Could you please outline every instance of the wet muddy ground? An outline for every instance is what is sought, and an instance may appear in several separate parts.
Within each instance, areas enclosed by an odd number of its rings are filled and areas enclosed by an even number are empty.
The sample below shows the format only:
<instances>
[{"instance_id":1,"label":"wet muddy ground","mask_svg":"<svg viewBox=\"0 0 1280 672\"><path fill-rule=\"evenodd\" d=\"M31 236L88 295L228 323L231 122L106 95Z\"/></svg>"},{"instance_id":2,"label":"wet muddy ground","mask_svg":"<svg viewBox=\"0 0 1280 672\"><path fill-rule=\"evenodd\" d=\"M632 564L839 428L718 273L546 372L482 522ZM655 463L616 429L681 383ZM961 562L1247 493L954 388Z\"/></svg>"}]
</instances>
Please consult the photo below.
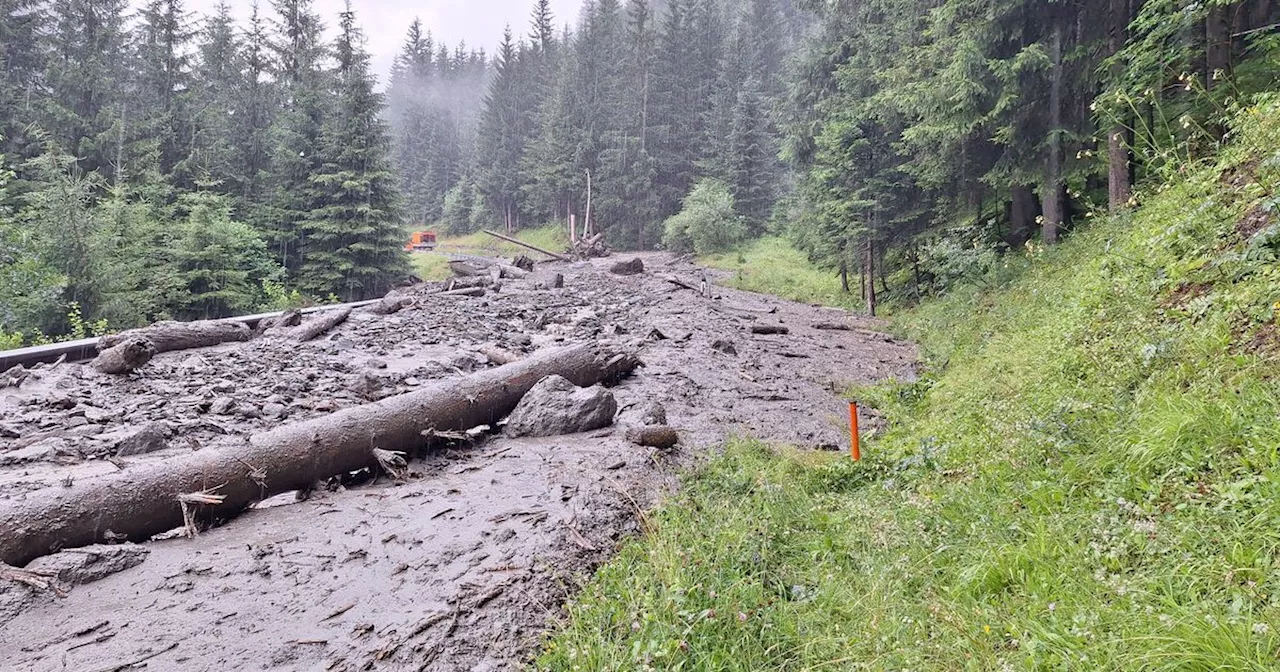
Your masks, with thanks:
<instances>
[{"instance_id":1,"label":"wet muddy ground","mask_svg":"<svg viewBox=\"0 0 1280 672\"><path fill-rule=\"evenodd\" d=\"M640 514L675 484L676 475L734 433L821 449L846 447L846 407L838 395L851 384L914 376L915 350L876 331L877 323L840 311L713 286L706 296L667 281L670 277L699 288L702 270L664 254L645 254L645 273L623 277L609 272L610 265L631 255L578 263L543 264L534 275L479 298L420 294L416 305L386 317L360 312L321 339L301 345L272 338L162 354L133 375L113 378L76 363L41 367L16 388L0 389L0 500L195 450L243 440L248 434L453 379L492 365L480 351L488 344L521 354L561 343L603 338L637 348L644 366L614 389L620 410L614 427L578 435L513 439L493 434L472 445L433 450L412 463L410 480L397 484L383 479L317 488L304 498L284 494L192 539L174 533L144 544L66 551L40 561L70 567L63 575L72 586L65 598L0 580L0 670L109 670L144 658L150 670L507 670L524 665L569 595L638 527ZM625 430L652 401L662 404L682 443L666 452L626 442ZM550 270L564 274L563 289L538 289ZM761 325L788 327L788 334L752 334ZM844 324L851 330L815 329L818 323Z\"/></svg>"}]
</instances>

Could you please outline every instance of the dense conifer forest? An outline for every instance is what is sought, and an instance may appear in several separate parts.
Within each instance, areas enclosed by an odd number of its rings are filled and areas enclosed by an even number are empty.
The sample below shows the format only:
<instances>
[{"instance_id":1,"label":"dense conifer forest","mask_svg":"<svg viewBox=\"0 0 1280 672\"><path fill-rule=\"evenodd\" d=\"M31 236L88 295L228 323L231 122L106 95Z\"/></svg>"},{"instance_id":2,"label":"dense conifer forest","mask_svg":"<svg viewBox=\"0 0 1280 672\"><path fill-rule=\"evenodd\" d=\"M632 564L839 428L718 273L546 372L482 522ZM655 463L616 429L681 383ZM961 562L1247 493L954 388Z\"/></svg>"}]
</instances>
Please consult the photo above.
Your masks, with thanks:
<instances>
[{"instance_id":1,"label":"dense conifer forest","mask_svg":"<svg viewBox=\"0 0 1280 672\"><path fill-rule=\"evenodd\" d=\"M1224 140L1225 118L1277 84L1280 10L1269 0L665 0L588 0L577 17L554 17L546 0L535 1L528 18L515 17L492 53L439 42L418 21L410 26L386 83L377 80L355 12L322 18L307 0L275 0L238 24L225 4L210 16L195 16L178 0L151 0L136 12L123 0L0 0L0 329L9 342L127 327L158 319L224 316L304 300L356 299L379 295L410 273L402 246L409 230L436 228L449 233L588 223L616 248L719 253L763 234L784 234L817 265L839 275L874 308L877 295L911 301L998 262L1008 250L1052 244L1099 212L1125 210L1137 203L1135 184L1176 171L1188 154L1211 155Z\"/></svg>"}]
</instances>

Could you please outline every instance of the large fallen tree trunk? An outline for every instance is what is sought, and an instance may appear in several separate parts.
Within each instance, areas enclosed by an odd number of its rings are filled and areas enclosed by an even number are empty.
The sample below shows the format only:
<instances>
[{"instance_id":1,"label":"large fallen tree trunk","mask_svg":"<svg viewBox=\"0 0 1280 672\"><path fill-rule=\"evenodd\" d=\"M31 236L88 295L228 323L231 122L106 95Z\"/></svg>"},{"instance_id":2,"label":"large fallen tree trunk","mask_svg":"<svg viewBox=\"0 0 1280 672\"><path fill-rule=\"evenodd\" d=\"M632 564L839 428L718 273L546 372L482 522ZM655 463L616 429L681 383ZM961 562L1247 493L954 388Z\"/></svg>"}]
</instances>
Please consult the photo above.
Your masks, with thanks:
<instances>
[{"instance_id":1,"label":"large fallen tree trunk","mask_svg":"<svg viewBox=\"0 0 1280 672\"><path fill-rule=\"evenodd\" d=\"M111 474L0 501L0 561L17 567L53 551L126 538L135 542L184 525L183 499L203 517L231 517L253 503L276 494L306 488L318 480L378 464L372 450L411 451L425 444L424 431L461 431L483 424L493 424L509 413L536 382L555 373L581 386L614 381L638 366L637 358L592 343L541 351L520 361L402 395L254 435L246 443L184 454L167 459L131 465Z\"/></svg>"},{"instance_id":2,"label":"large fallen tree trunk","mask_svg":"<svg viewBox=\"0 0 1280 672\"><path fill-rule=\"evenodd\" d=\"M347 320L353 310L350 306L314 317L294 329L291 333L294 339L299 342L304 342L312 340L325 333Z\"/></svg>"},{"instance_id":3,"label":"large fallen tree trunk","mask_svg":"<svg viewBox=\"0 0 1280 672\"><path fill-rule=\"evenodd\" d=\"M102 337L99 343L99 350L108 349L133 338L144 338L153 344L157 353L179 350L207 347L226 342L245 341L250 340L251 332L247 325L237 321L209 320L190 322L162 321L149 326Z\"/></svg>"},{"instance_id":4,"label":"large fallen tree trunk","mask_svg":"<svg viewBox=\"0 0 1280 672\"><path fill-rule=\"evenodd\" d=\"M155 345L145 338L139 337L132 337L116 344L102 351L94 361L93 366L103 373L114 374L122 374L129 373L147 364L157 352Z\"/></svg>"},{"instance_id":5,"label":"large fallen tree trunk","mask_svg":"<svg viewBox=\"0 0 1280 672\"><path fill-rule=\"evenodd\" d=\"M521 240L514 238L488 230L483 230L484 233L500 239L526 248L540 253L560 261L571 261L566 257L536 246Z\"/></svg>"}]
</instances>

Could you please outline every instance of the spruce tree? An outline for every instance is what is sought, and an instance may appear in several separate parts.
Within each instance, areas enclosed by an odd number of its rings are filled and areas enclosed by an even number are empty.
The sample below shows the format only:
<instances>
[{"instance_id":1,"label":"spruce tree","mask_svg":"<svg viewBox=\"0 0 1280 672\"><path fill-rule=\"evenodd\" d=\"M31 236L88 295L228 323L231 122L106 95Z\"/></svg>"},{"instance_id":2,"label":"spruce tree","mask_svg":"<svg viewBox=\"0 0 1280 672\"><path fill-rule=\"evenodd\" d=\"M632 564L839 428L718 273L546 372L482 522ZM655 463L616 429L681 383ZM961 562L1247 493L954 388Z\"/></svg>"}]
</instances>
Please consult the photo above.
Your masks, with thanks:
<instances>
[{"instance_id":1,"label":"spruce tree","mask_svg":"<svg viewBox=\"0 0 1280 672\"><path fill-rule=\"evenodd\" d=\"M389 132L382 118L382 96L375 92L376 80L369 70L369 57L349 3L340 17L340 33L335 43L334 106L323 125L316 161L319 169L310 177L316 196L311 210L302 222L304 248L297 276L298 286L317 297L332 293L348 301L385 294L394 281L408 272L407 258L402 249L405 236L399 209L398 194L389 159Z\"/></svg>"},{"instance_id":2,"label":"spruce tree","mask_svg":"<svg viewBox=\"0 0 1280 672\"><path fill-rule=\"evenodd\" d=\"M137 103L124 94L130 74L127 70L125 18L127 0L55 0L49 7L50 31L46 43L48 56L43 79L48 91L41 101L40 123L51 135L51 139L79 162L81 170L87 173L97 173L111 182L120 182L125 176L123 145L130 128L135 125L139 112Z\"/></svg>"},{"instance_id":3,"label":"spruce tree","mask_svg":"<svg viewBox=\"0 0 1280 672\"><path fill-rule=\"evenodd\" d=\"M311 0L274 0L273 5L278 16L275 23L276 33L270 45L275 58L275 72L281 103L274 117L271 132L272 185L269 210L265 212L266 234L279 263L291 271L297 270L301 262L299 249L306 245L301 224L309 216L320 196L319 190L312 178L321 168L320 150L322 127L331 102L329 83L330 73L323 68L327 52L322 40L323 23L312 9Z\"/></svg>"}]
</instances>

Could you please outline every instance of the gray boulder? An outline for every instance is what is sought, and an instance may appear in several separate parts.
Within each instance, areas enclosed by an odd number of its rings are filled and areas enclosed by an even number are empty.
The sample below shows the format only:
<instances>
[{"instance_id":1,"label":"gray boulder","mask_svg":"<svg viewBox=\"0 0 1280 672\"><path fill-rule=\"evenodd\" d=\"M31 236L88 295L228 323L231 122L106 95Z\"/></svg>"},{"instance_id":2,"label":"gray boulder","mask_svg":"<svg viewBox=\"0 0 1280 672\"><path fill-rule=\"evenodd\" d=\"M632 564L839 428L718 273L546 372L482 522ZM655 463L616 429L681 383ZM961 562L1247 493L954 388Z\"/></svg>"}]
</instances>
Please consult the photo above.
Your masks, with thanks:
<instances>
[{"instance_id":1,"label":"gray boulder","mask_svg":"<svg viewBox=\"0 0 1280 672\"><path fill-rule=\"evenodd\" d=\"M598 385L587 388L579 388L561 376L551 375L542 379L527 392L507 419L506 432L511 437L530 436L550 436L588 431L611 425L617 410L617 402L610 391Z\"/></svg>"}]
</instances>

